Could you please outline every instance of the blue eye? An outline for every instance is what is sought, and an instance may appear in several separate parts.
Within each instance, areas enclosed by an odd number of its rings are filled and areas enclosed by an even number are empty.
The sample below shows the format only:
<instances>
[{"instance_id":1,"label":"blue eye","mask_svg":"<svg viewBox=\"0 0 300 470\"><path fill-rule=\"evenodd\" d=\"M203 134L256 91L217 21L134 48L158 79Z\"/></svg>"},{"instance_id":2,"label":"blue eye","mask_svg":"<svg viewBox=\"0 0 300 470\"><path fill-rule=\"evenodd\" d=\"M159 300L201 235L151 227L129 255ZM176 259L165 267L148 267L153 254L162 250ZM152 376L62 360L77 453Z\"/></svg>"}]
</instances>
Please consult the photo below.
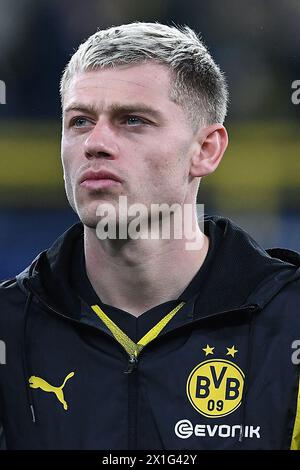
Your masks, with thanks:
<instances>
[{"instance_id":1,"label":"blue eye","mask_svg":"<svg viewBox=\"0 0 300 470\"><path fill-rule=\"evenodd\" d=\"M140 124L142 123L143 125L144 121L142 119L136 116L128 116L126 120L129 125L135 125Z\"/></svg>"},{"instance_id":2,"label":"blue eye","mask_svg":"<svg viewBox=\"0 0 300 470\"><path fill-rule=\"evenodd\" d=\"M80 117L79 118L75 118L72 122L72 126L77 127L84 127L79 123L82 122L80 123L84 122L87 122L87 119Z\"/></svg>"}]
</instances>

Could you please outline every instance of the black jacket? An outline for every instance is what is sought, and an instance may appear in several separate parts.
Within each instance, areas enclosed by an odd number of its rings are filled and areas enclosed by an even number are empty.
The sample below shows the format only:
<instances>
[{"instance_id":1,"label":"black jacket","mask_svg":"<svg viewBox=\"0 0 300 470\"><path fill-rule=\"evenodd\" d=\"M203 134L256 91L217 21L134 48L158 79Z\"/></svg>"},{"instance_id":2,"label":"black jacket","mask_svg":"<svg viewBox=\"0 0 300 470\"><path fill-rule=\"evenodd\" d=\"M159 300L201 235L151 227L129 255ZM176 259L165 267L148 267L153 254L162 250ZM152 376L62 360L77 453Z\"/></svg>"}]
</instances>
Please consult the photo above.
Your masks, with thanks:
<instances>
[{"instance_id":1,"label":"black jacket","mask_svg":"<svg viewBox=\"0 0 300 470\"><path fill-rule=\"evenodd\" d=\"M88 305L74 293L69 285L69 271L74 243L83 232L83 224L77 223L57 239L50 249L40 254L27 269L14 278L2 283L0 289L0 339L6 344L6 364L0 364L0 421L2 425L2 447L9 449L191 449L279 449L300 448L299 360L293 342L300 339L300 254L284 249L264 250L244 231L228 219L216 216L205 217L205 228L221 232L221 240L205 281L195 296L182 303L178 302L178 312L172 314L138 345L118 336L118 331L96 307Z\"/></svg>"}]
</instances>

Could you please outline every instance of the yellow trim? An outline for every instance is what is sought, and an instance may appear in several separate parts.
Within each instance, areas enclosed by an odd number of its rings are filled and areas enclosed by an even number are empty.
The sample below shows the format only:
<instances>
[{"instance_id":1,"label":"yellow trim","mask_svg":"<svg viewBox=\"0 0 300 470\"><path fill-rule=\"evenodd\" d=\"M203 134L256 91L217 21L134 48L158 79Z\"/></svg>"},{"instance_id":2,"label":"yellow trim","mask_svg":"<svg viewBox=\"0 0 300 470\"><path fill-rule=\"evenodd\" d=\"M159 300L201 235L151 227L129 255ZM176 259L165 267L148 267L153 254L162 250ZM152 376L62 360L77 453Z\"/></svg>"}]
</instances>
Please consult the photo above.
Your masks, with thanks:
<instances>
[{"instance_id":1,"label":"yellow trim","mask_svg":"<svg viewBox=\"0 0 300 470\"><path fill-rule=\"evenodd\" d=\"M294 424L292 439L291 443L290 450L300 450L300 381L299 379L298 392L297 403L296 416Z\"/></svg>"},{"instance_id":2,"label":"yellow trim","mask_svg":"<svg viewBox=\"0 0 300 470\"><path fill-rule=\"evenodd\" d=\"M170 312L152 328L136 343L135 343L114 323L103 311L98 305L91 306L92 309L108 328L111 332L115 338L123 347L129 355L137 357L144 346L145 346L155 339L165 327L173 317L182 307L186 303L182 302Z\"/></svg>"},{"instance_id":3,"label":"yellow trim","mask_svg":"<svg viewBox=\"0 0 300 470\"><path fill-rule=\"evenodd\" d=\"M136 344L117 326L103 311L98 305L94 305L90 307L92 308L92 309L108 328L111 332L117 341L122 345L129 355L133 355L135 353L136 349Z\"/></svg>"}]
</instances>

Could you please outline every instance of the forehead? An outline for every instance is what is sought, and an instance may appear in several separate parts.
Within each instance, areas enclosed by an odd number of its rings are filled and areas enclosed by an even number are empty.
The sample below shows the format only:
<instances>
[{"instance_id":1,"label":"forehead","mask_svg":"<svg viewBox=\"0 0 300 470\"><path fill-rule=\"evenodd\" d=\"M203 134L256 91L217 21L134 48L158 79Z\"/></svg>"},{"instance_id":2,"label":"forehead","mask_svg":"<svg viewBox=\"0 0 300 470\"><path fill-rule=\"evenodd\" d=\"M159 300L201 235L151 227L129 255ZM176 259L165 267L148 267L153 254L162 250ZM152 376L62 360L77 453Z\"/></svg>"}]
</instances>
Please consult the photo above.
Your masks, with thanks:
<instances>
[{"instance_id":1,"label":"forehead","mask_svg":"<svg viewBox=\"0 0 300 470\"><path fill-rule=\"evenodd\" d=\"M154 102L160 104L172 103L170 99L170 88L171 74L168 68L163 65L152 63L141 64L128 66L120 66L113 68L106 68L79 73L72 78L64 98L64 107L65 109L72 100L84 99L99 100L106 102L115 99L119 101L142 100L150 104Z\"/></svg>"}]
</instances>

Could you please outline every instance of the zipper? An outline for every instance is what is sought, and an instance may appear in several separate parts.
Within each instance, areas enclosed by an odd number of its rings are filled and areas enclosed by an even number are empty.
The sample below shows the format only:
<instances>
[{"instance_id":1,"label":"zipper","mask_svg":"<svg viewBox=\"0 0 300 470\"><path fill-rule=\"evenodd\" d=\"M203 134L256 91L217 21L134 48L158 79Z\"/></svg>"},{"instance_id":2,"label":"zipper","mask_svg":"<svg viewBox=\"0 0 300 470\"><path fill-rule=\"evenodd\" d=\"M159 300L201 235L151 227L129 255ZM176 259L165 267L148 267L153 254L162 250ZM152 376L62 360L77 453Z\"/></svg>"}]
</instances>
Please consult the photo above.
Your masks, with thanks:
<instances>
[{"instance_id":1,"label":"zipper","mask_svg":"<svg viewBox=\"0 0 300 470\"><path fill-rule=\"evenodd\" d=\"M137 439L138 433L138 411L139 407L138 400L138 379L137 368L138 358L132 355L131 354L128 364L128 368L125 372L128 378L128 450L136 450L138 447Z\"/></svg>"},{"instance_id":2,"label":"zipper","mask_svg":"<svg viewBox=\"0 0 300 470\"><path fill-rule=\"evenodd\" d=\"M131 354L128 360L128 364L127 368L124 372L128 378L128 450L137 450L137 439L138 417L138 376L137 374L138 358L135 354Z\"/></svg>"},{"instance_id":3,"label":"zipper","mask_svg":"<svg viewBox=\"0 0 300 470\"><path fill-rule=\"evenodd\" d=\"M130 355L129 358L128 362L128 366L124 373L129 374L133 372L133 370L137 368L138 362L138 358L134 355Z\"/></svg>"}]
</instances>

